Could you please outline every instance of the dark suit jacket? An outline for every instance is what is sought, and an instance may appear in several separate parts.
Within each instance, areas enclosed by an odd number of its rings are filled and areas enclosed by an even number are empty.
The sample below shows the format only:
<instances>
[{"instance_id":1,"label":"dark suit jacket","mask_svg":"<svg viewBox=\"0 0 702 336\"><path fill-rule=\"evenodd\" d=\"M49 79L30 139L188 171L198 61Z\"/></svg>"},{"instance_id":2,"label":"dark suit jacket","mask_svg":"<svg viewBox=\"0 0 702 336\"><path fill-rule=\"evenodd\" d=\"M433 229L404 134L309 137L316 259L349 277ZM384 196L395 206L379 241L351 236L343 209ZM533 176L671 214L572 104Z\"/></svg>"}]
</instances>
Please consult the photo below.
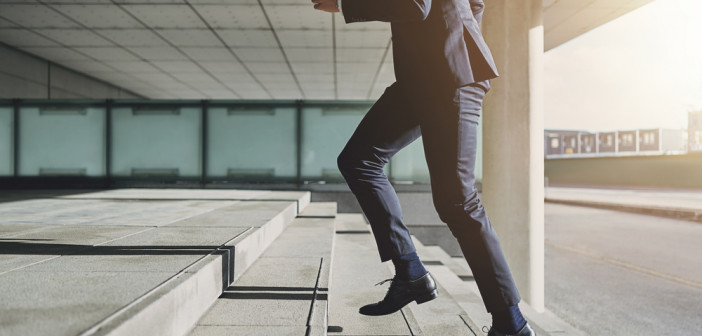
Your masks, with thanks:
<instances>
[{"instance_id":1,"label":"dark suit jacket","mask_svg":"<svg viewBox=\"0 0 702 336\"><path fill-rule=\"evenodd\" d=\"M498 73L491 53L479 29L484 6L483 0L342 0L341 6L346 23L369 21L382 21L391 23L394 68L397 81L415 86L436 85L451 85L460 86L497 77Z\"/></svg>"}]
</instances>

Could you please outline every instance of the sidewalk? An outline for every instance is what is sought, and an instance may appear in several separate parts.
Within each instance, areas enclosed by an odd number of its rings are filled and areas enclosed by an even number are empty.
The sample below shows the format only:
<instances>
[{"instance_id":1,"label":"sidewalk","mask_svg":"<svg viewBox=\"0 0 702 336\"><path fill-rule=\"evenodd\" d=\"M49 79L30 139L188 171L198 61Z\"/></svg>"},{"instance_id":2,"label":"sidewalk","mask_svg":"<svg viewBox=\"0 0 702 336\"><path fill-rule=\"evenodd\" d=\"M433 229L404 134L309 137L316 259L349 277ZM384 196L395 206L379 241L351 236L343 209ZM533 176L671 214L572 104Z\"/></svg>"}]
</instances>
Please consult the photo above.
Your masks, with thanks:
<instances>
[{"instance_id":1,"label":"sidewalk","mask_svg":"<svg viewBox=\"0 0 702 336\"><path fill-rule=\"evenodd\" d=\"M694 221L702 222L702 191L659 190L651 189L606 189L584 188L554 187L547 187L545 193L545 202L594 207L662 216Z\"/></svg>"}]
</instances>

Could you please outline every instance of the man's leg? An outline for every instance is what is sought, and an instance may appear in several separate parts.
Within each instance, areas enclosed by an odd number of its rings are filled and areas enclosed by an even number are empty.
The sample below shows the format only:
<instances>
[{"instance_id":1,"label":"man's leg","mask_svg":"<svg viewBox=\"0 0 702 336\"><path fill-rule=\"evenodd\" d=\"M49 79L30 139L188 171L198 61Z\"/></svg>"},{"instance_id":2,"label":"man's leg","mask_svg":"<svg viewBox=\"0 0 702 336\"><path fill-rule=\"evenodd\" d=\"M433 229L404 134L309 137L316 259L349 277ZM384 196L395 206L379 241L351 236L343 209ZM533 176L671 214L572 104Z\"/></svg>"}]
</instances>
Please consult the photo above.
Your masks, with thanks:
<instances>
[{"instance_id":1,"label":"man's leg","mask_svg":"<svg viewBox=\"0 0 702 336\"><path fill-rule=\"evenodd\" d=\"M478 120L483 97L488 88L486 81L483 85L473 84L459 88L442 90L422 105L419 117L425 152L431 180L433 202L442 221L446 223L458 241L464 255L470 266L488 312L504 311L518 303L520 298L501 248L496 234L480 201L475 184L474 170L476 157Z\"/></svg>"},{"instance_id":2,"label":"man's leg","mask_svg":"<svg viewBox=\"0 0 702 336\"><path fill-rule=\"evenodd\" d=\"M384 93L364 117L338 157L338 167L369 221L375 237L381 260L386 261L416 252L407 227L403 224L400 204L395 191L383 171L384 166L396 152L408 145L420 136L419 126L410 109L405 107L406 96L402 91L398 83L394 83L386 89Z\"/></svg>"}]
</instances>

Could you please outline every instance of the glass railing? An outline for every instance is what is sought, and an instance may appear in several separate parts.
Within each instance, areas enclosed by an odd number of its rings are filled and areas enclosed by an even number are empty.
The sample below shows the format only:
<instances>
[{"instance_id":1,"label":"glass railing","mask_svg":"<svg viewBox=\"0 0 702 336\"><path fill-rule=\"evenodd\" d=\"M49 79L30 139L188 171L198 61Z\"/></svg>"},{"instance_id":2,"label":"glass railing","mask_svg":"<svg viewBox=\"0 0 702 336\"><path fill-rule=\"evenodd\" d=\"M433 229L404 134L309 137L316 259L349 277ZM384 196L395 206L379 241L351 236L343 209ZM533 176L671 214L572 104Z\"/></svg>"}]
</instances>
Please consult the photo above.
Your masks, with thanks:
<instances>
[{"instance_id":1,"label":"glass railing","mask_svg":"<svg viewBox=\"0 0 702 336\"><path fill-rule=\"evenodd\" d=\"M337 157L362 118L372 105L373 101L142 101L120 100L116 101L94 100L0 100L0 177L107 177L112 179L167 180L196 179L204 182L269 183L333 183L344 182L336 163ZM403 184L429 184L429 175L420 138L397 154L384 169L391 181ZM479 161L476 167L478 180L481 176Z\"/></svg>"}]
</instances>

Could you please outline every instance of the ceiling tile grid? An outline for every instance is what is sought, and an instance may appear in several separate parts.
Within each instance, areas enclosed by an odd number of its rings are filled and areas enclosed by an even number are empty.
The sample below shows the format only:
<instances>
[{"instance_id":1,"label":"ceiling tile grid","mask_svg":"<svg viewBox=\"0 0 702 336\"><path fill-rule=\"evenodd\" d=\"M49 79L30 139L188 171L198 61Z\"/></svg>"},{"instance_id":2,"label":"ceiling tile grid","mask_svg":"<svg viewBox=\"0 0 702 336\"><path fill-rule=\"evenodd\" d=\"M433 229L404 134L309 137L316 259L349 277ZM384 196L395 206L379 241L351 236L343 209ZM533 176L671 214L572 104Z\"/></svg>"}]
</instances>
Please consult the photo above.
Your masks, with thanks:
<instances>
[{"instance_id":1,"label":"ceiling tile grid","mask_svg":"<svg viewBox=\"0 0 702 336\"><path fill-rule=\"evenodd\" d=\"M63 62L67 66L119 84L127 89L163 96L193 95L250 99L334 99L338 96L347 99L365 99L384 55L389 39L389 25L370 23L347 25L339 15L332 21L333 15L316 11L309 5L293 1L265 0L190 0L191 7L183 0L120 0L116 1L86 0L50 0L49 7L40 4L20 6L42 8L33 15L22 15L20 26L0 14L0 40L44 57Z\"/></svg>"},{"instance_id":2,"label":"ceiling tile grid","mask_svg":"<svg viewBox=\"0 0 702 336\"><path fill-rule=\"evenodd\" d=\"M177 5L122 5L121 7L126 10L151 28L169 28L192 29L207 29L206 25L191 8L191 7L185 4Z\"/></svg>"},{"instance_id":3,"label":"ceiling tile grid","mask_svg":"<svg viewBox=\"0 0 702 336\"><path fill-rule=\"evenodd\" d=\"M46 6L39 4L6 4L0 3L0 16L7 20L15 23L21 26L31 28L77 28L80 26L63 15Z\"/></svg>"},{"instance_id":4,"label":"ceiling tile grid","mask_svg":"<svg viewBox=\"0 0 702 336\"><path fill-rule=\"evenodd\" d=\"M141 28L142 24L123 11L117 5L107 4L83 4L81 5L51 5L51 7L85 26L89 28Z\"/></svg>"},{"instance_id":5,"label":"ceiling tile grid","mask_svg":"<svg viewBox=\"0 0 702 336\"><path fill-rule=\"evenodd\" d=\"M21 28L11 28L9 29L0 29L0 42L19 48L28 47L60 47L59 44L33 31Z\"/></svg>"},{"instance_id":6,"label":"ceiling tile grid","mask_svg":"<svg viewBox=\"0 0 702 336\"><path fill-rule=\"evenodd\" d=\"M261 8L257 3L253 5L196 5L195 8L200 15L215 29L265 29L269 28L263 12Z\"/></svg>"}]
</instances>

